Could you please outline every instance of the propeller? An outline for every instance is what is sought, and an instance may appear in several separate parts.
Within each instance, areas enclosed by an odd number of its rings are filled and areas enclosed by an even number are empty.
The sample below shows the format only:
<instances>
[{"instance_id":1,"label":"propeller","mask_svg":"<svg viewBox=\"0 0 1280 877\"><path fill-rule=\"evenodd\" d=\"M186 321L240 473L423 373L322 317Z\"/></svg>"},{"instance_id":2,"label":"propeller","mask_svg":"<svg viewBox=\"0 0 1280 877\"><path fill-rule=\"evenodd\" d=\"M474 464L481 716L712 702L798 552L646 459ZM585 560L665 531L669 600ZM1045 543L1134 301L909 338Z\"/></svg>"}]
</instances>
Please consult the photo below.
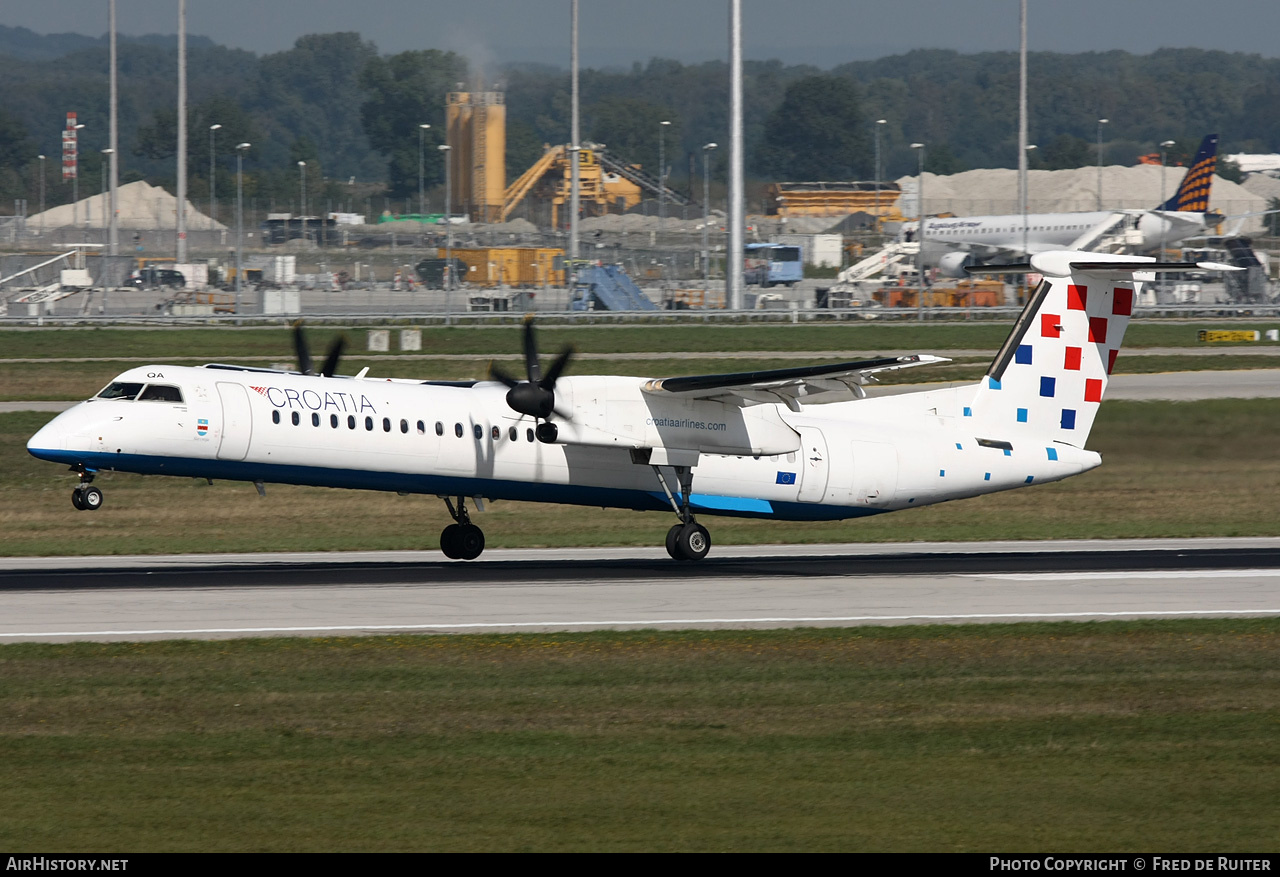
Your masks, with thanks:
<instances>
[{"instance_id":1,"label":"propeller","mask_svg":"<svg viewBox=\"0 0 1280 877\"><path fill-rule=\"evenodd\" d=\"M293 338L299 372L305 375L312 375L317 373L313 370L313 362L302 325L302 321L298 321L293 324ZM339 335L331 344L325 360L318 374L325 377L332 377L335 373L339 364L345 345L345 336Z\"/></svg>"},{"instance_id":2,"label":"propeller","mask_svg":"<svg viewBox=\"0 0 1280 877\"><path fill-rule=\"evenodd\" d=\"M490 364L490 376L509 387L506 397L507 404L516 412L539 419L546 419L555 413L568 420L568 416L556 410L554 387L572 357L573 349L567 346L553 362L544 377L540 365L532 316L527 316L524 322L523 343L527 380L519 381L504 372L494 363Z\"/></svg>"}]
</instances>

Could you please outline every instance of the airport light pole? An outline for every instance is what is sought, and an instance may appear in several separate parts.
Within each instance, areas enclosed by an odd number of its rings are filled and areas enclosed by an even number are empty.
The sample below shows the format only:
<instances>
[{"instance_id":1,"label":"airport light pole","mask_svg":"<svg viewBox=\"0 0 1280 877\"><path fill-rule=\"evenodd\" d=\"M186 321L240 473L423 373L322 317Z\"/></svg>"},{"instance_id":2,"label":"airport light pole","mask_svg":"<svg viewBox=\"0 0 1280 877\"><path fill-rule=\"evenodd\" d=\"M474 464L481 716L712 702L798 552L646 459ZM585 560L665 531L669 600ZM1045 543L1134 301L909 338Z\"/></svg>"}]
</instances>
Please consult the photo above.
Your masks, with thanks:
<instances>
[{"instance_id":1,"label":"airport light pole","mask_svg":"<svg viewBox=\"0 0 1280 877\"><path fill-rule=\"evenodd\" d=\"M1167 158L1167 150L1176 144L1172 139L1160 142L1161 152L1161 196L1160 203L1163 208L1166 200L1165 173ZM1160 218L1160 246L1159 261L1164 261L1166 242L1167 220L1162 214ZM1159 277L1159 285L1162 290L1165 284L1165 276L1162 272Z\"/></svg>"},{"instance_id":2,"label":"airport light pole","mask_svg":"<svg viewBox=\"0 0 1280 877\"><path fill-rule=\"evenodd\" d=\"M665 159L665 130L672 123L668 120L664 120L659 123L659 166L658 170L659 190L659 203L658 244L661 248L661 239L665 218L665 176L666 172Z\"/></svg>"},{"instance_id":3,"label":"airport light pole","mask_svg":"<svg viewBox=\"0 0 1280 877\"><path fill-rule=\"evenodd\" d=\"M451 165L449 152L451 147L447 144L442 144L437 147L444 154L445 164L445 177L446 187L445 210L444 216L446 228L446 257L444 271L444 280L446 304L446 324L448 324L451 306L451 290L453 283L452 259L451 202Z\"/></svg>"},{"instance_id":4,"label":"airport light pole","mask_svg":"<svg viewBox=\"0 0 1280 877\"><path fill-rule=\"evenodd\" d=\"M1023 233L1022 247L1024 256L1029 256L1028 232L1029 194L1029 182L1023 184L1021 194L1022 229ZM1038 148L1036 144L1028 144L1024 150L1025 164L1030 165L1031 153Z\"/></svg>"},{"instance_id":5,"label":"airport light pole","mask_svg":"<svg viewBox=\"0 0 1280 877\"><path fill-rule=\"evenodd\" d=\"M917 264L918 283L917 296L917 320L924 320L925 267L924 260L925 230L926 232L924 190L924 167L925 143L917 142L911 144L910 148L917 150L918 160L918 183L917 187L918 213L918 224L917 239L918 243Z\"/></svg>"},{"instance_id":6,"label":"airport light pole","mask_svg":"<svg viewBox=\"0 0 1280 877\"><path fill-rule=\"evenodd\" d=\"M74 129L77 133L76 172L73 178L73 228L78 229L79 225L78 192L79 166L79 147L78 140L79 136L78 132L84 128L85 124L81 123L74 126Z\"/></svg>"},{"instance_id":7,"label":"airport light pole","mask_svg":"<svg viewBox=\"0 0 1280 877\"><path fill-rule=\"evenodd\" d=\"M880 191L881 169L881 129L888 121L884 119L877 119L874 126L875 143L875 227L878 233L880 227Z\"/></svg>"},{"instance_id":8,"label":"airport light pole","mask_svg":"<svg viewBox=\"0 0 1280 877\"><path fill-rule=\"evenodd\" d=\"M104 232L108 224L107 184L108 176L108 168L110 157L115 151L110 148L101 149L102 161L101 175L102 181L102 186L101 191L102 201L101 208Z\"/></svg>"},{"instance_id":9,"label":"airport light pole","mask_svg":"<svg viewBox=\"0 0 1280 877\"><path fill-rule=\"evenodd\" d=\"M1103 188L1102 170L1103 164L1103 126L1109 123L1109 119L1105 118L1100 118L1097 124L1097 182L1096 209L1100 212L1103 208L1102 190Z\"/></svg>"},{"instance_id":10,"label":"airport light pole","mask_svg":"<svg viewBox=\"0 0 1280 877\"><path fill-rule=\"evenodd\" d=\"M306 241L306 161L300 160L296 163L300 171L300 207L301 229L301 239L304 245Z\"/></svg>"},{"instance_id":11,"label":"airport light pole","mask_svg":"<svg viewBox=\"0 0 1280 877\"><path fill-rule=\"evenodd\" d=\"M704 209L703 226L703 236L704 290L710 290L709 238L709 156L711 151L717 148L717 143L711 142L704 145L703 150Z\"/></svg>"},{"instance_id":12,"label":"airport light pole","mask_svg":"<svg viewBox=\"0 0 1280 877\"><path fill-rule=\"evenodd\" d=\"M248 141L236 145L237 174L236 181L237 188L236 215L237 238L236 249L236 271L235 290L236 296L235 311L238 316L241 312L244 267L243 262L243 205L242 162L244 153L251 145Z\"/></svg>"},{"instance_id":13,"label":"airport light pole","mask_svg":"<svg viewBox=\"0 0 1280 877\"><path fill-rule=\"evenodd\" d=\"M40 184L39 188L40 196L40 218L39 233L43 238L44 224L43 214L45 210L45 164L46 156L42 154L38 155L39 164Z\"/></svg>"},{"instance_id":14,"label":"airport light pole","mask_svg":"<svg viewBox=\"0 0 1280 877\"><path fill-rule=\"evenodd\" d=\"M418 124L419 139L418 193L419 197L419 215L425 215L424 163L424 145L425 131L431 128L430 124Z\"/></svg>"},{"instance_id":15,"label":"airport light pole","mask_svg":"<svg viewBox=\"0 0 1280 877\"><path fill-rule=\"evenodd\" d=\"M220 124L214 124L209 127L210 139L210 173L209 178L210 200L210 219L216 222L216 187L215 183L216 165L215 161L216 157L216 140L215 142L216 131L224 127Z\"/></svg>"}]
</instances>

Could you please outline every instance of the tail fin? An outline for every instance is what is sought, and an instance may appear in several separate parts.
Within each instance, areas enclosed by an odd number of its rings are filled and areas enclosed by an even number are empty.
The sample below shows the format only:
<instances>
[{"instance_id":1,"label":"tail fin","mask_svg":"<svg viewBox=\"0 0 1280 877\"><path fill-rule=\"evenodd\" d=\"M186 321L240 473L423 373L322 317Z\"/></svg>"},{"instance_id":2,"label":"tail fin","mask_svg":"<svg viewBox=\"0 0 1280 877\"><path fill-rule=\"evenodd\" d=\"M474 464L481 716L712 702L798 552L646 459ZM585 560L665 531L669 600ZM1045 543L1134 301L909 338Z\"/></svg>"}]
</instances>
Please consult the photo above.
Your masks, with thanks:
<instances>
[{"instance_id":1,"label":"tail fin","mask_svg":"<svg viewBox=\"0 0 1280 877\"><path fill-rule=\"evenodd\" d=\"M1207 213L1209 207L1209 197L1212 180L1216 167L1217 134L1209 134L1203 140L1193 162L1175 195L1157 209L1167 211Z\"/></svg>"},{"instance_id":2,"label":"tail fin","mask_svg":"<svg viewBox=\"0 0 1280 877\"><path fill-rule=\"evenodd\" d=\"M967 413L996 438L1023 436L1084 448L1142 284L1150 275L1135 277L1135 273L1155 267L1152 258L1082 252L1049 252L1032 257L1031 268L1044 276L987 373Z\"/></svg>"}]
</instances>

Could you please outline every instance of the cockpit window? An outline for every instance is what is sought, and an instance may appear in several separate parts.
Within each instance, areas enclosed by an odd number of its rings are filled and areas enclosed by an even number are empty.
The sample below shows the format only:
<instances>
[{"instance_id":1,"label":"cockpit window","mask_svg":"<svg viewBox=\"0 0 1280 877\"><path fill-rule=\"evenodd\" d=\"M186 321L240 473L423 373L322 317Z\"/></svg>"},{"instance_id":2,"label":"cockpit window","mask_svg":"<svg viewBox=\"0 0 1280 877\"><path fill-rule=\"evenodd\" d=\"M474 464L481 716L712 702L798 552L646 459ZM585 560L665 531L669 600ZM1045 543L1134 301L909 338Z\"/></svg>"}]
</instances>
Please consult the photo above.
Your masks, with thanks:
<instances>
[{"instance_id":1,"label":"cockpit window","mask_svg":"<svg viewBox=\"0 0 1280 877\"><path fill-rule=\"evenodd\" d=\"M149 384L138 398L141 401L159 401L175 403L183 403L183 398L180 390L177 386Z\"/></svg>"},{"instance_id":2,"label":"cockpit window","mask_svg":"<svg viewBox=\"0 0 1280 877\"><path fill-rule=\"evenodd\" d=\"M123 382L113 382L99 392L98 398L105 399L121 399L132 400L137 397L143 387L143 383Z\"/></svg>"}]
</instances>

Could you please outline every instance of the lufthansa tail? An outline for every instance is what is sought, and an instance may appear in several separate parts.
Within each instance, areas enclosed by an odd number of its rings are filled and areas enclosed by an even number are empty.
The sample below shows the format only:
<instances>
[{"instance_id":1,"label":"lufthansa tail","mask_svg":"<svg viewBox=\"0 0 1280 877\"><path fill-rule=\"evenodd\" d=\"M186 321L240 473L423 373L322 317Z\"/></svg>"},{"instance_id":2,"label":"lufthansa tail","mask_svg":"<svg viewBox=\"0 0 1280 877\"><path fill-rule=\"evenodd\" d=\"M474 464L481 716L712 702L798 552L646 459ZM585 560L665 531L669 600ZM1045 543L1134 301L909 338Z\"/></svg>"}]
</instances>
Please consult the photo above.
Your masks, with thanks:
<instances>
[{"instance_id":1,"label":"lufthansa tail","mask_svg":"<svg viewBox=\"0 0 1280 877\"><path fill-rule=\"evenodd\" d=\"M1157 209L1165 211L1206 213L1209 208L1210 189L1216 166L1216 155L1218 140L1218 134L1209 134L1203 140L1193 162L1175 195Z\"/></svg>"}]
</instances>

